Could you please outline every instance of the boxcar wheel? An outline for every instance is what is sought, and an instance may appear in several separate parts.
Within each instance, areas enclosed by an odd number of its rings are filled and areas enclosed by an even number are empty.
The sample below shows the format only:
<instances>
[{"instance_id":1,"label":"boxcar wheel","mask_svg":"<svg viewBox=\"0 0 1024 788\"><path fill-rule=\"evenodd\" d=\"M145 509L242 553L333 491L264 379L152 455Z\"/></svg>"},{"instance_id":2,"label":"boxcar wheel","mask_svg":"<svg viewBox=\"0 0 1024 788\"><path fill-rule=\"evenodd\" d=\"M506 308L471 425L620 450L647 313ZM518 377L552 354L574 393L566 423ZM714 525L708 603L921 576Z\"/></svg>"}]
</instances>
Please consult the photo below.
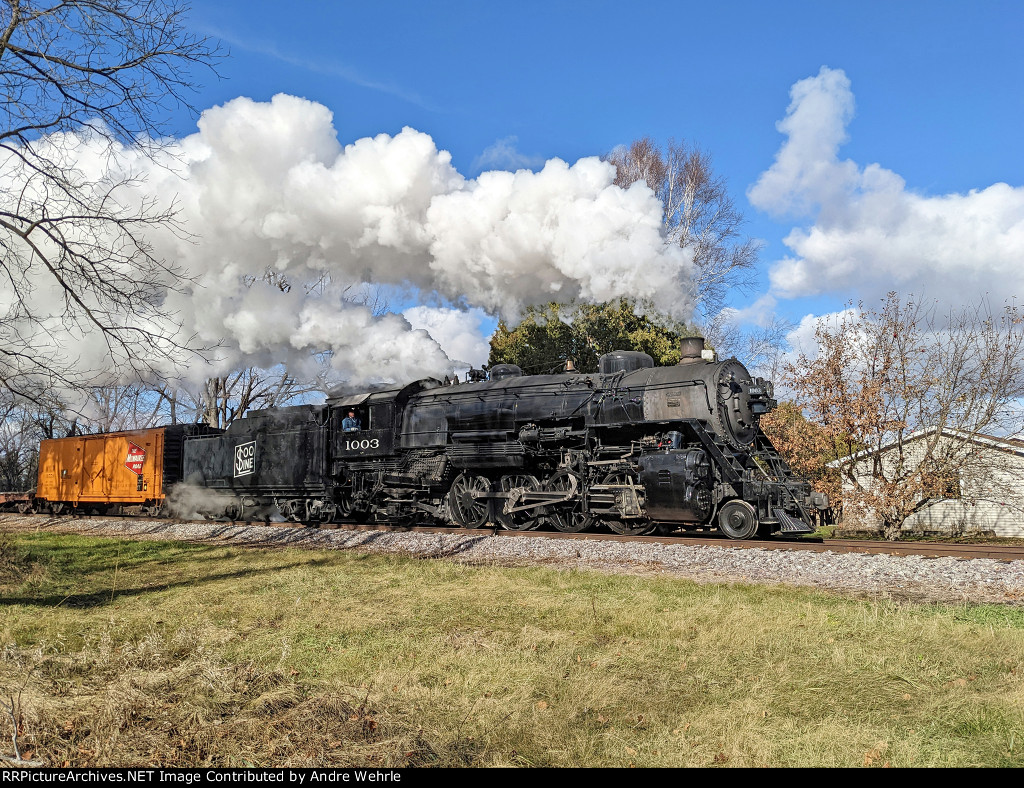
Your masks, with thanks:
<instances>
[{"instance_id":1,"label":"boxcar wheel","mask_svg":"<svg viewBox=\"0 0 1024 788\"><path fill-rule=\"evenodd\" d=\"M731 539L741 540L754 538L758 533L759 519L757 513L751 505L745 501L739 500L730 500L721 507L718 516L718 527L721 532Z\"/></svg>"}]
</instances>

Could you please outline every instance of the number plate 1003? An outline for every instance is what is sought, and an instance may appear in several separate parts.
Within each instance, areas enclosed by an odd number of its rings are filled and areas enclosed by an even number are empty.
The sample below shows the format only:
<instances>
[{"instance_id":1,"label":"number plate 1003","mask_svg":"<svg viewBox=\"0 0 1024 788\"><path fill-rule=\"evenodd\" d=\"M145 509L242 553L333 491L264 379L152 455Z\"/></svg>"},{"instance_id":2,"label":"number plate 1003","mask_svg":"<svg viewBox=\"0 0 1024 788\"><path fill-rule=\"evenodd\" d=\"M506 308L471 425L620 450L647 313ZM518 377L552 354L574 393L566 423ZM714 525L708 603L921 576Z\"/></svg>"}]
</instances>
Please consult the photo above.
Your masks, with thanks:
<instances>
[{"instance_id":1,"label":"number plate 1003","mask_svg":"<svg viewBox=\"0 0 1024 788\"><path fill-rule=\"evenodd\" d=\"M355 455L378 455L390 452L392 445L392 439L390 433L384 430L337 433L334 438L335 451L336 455L350 456Z\"/></svg>"}]
</instances>

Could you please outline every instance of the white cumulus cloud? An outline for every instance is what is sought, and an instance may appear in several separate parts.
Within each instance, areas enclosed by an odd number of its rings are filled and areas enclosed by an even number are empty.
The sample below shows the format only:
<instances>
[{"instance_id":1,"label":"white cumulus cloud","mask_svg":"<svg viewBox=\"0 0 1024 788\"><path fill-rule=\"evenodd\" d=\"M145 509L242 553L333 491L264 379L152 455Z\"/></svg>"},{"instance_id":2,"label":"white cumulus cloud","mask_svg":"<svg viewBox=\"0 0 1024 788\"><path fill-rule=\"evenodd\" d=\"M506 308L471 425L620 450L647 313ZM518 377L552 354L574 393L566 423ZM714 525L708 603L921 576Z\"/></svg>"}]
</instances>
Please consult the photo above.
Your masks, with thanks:
<instances>
[{"instance_id":1,"label":"white cumulus cloud","mask_svg":"<svg viewBox=\"0 0 1024 788\"><path fill-rule=\"evenodd\" d=\"M875 298L890 290L921 293L955 305L988 293L995 297L1024 296L1024 187L998 183L961 194L924 195L909 188L901 176L875 162L864 166L838 157L855 107L849 79L843 71L823 67L818 75L797 82L791 89L791 102L778 129L787 136L772 165L747 192L753 206L775 215L813 218L811 225L794 227L784 240L792 254L774 263L770 272L771 292L782 298L838 291L864 298Z\"/></svg>"}]
</instances>

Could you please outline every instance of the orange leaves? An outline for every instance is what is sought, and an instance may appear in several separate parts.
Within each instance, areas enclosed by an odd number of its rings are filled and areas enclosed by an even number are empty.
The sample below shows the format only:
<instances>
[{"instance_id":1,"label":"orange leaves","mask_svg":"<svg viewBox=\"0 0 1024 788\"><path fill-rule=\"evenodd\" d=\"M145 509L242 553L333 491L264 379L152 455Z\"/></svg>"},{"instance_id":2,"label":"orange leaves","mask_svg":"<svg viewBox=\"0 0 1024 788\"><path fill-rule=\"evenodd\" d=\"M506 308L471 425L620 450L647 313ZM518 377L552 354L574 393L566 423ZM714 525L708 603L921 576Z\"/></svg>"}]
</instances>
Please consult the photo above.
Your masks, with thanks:
<instances>
[{"instance_id":1,"label":"orange leaves","mask_svg":"<svg viewBox=\"0 0 1024 788\"><path fill-rule=\"evenodd\" d=\"M873 447L883 448L854 468L854 462L841 469L846 480L842 493L845 514L856 513L854 519L881 526L894 539L902 523L919 509L923 499L957 498L951 481L964 465L963 453L944 451L942 441L921 441L919 431L952 425L965 434L1013 434L1022 427L1022 417L1014 403L1024 396L1024 325L1012 322L1018 315L1015 307L1009 320L995 321L987 304L967 305L944 315L933 306L892 292L874 309L852 304L840 315L819 322L816 330L817 348L786 367L781 383L795 393L794 413L787 414L784 407L762 420L762 427L796 471L814 480L819 488L839 500L820 484L829 478L820 459L828 444L845 449L844 456ZM919 468L926 467L939 483L921 484ZM976 468L976 478L989 479L991 474ZM809 424L800 424L801 408Z\"/></svg>"},{"instance_id":2,"label":"orange leaves","mask_svg":"<svg viewBox=\"0 0 1024 788\"><path fill-rule=\"evenodd\" d=\"M866 767L871 766L881 760L888 747L888 742L878 742L873 748L865 752L862 765ZM886 761L880 765L884 768L889 768L889 762Z\"/></svg>"}]
</instances>

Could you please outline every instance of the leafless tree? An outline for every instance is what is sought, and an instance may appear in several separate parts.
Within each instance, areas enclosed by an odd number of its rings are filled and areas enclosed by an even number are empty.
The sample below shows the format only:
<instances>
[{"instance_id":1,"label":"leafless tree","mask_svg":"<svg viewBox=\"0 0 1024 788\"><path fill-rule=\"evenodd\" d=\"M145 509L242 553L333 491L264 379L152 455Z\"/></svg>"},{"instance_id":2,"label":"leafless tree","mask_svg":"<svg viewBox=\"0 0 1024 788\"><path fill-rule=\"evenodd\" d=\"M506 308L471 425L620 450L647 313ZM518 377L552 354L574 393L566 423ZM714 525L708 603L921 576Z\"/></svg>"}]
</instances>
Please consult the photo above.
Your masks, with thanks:
<instances>
[{"instance_id":1,"label":"leafless tree","mask_svg":"<svg viewBox=\"0 0 1024 788\"><path fill-rule=\"evenodd\" d=\"M310 381L300 381L289 375L286 369L263 370L255 367L247 367L225 376L212 378L206 381L198 399L191 399L191 408L200 420L212 426L223 428L250 409L262 409L283 406L297 402L302 396L325 391L325 382L320 378ZM189 402L187 394L184 401Z\"/></svg>"},{"instance_id":2,"label":"leafless tree","mask_svg":"<svg viewBox=\"0 0 1024 788\"><path fill-rule=\"evenodd\" d=\"M730 290L749 291L754 285L754 270L760 246L757 241L743 236L741 230L744 220L728 191L724 179L713 172L709 154L671 139L664 150L648 136L614 151L606 157L617 169L616 184L624 188L638 181L644 181L662 201L664 226L669 242L691 249L694 255L695 274L693 286L695 301L702 319L708 322L719 313Z\"/></svg>"},{"instance_id":3,"label":"leafless tree","mask_svg":"<svg viewBox=\"0 0 1024 788\"><path fill-rule=\"evenodd\" d=\"M111 166L87 174L76 162L75 149L85 146L102 159L128 144L156 158L168 110L188 104L194 66L213 67L221 53L207 39L193 35L184 23L188 6L179 0L0 0L0 253L0 285L13 295L0 310L0 386L25 398L39 400L53 387L82 388L101 382L105 368L145 375L157 361L181 362L194 350L191 337L178 337L174 317L161 307L167 288L180 286L181 271L155 254L146 236L156 228L175 230L174 207L137 197L138 173ZM75 349L54 339L54 332L73 337L99 334L105 342L106 359L83 370Z\"/></svg>"},{"instance_id":4,"label":"leafless tree","mask_svg":"<svg viewBox=\"0 0 1024 788\"><path fill-rule=\"evenodd\" d=\"M1019 486L1015 476L1007 475L1003 456L985 436L1005 437L1019 433L1024 424L1024 316L1014 304L996 312L986 303L946 312L912 298L902 299L893 291L878 309L850 308L836 322L821 321L817 328L817 355L802 355L787 368L785 377L811 421L822 427L839 455L859 458L841 464L844 513L857 512L880 523L887 538L897 539L907 518L939 501L957 497L977 503L995 496L1005 501L1010 491L999 485Z\"/></svg>"},{"instance_id":5,"label":"leafless tree","mask_svg":"<svg viewBox=\"0 0 1024 788\"><path fill-rule=\"evenodd\" d=\"M0 407L0 491L15 491L31 488L35 483L36 450L38 442L38 428L28 414L14 402L13 397L0 398L3 403Z\"/></svg>"},{"instance_id":6,"label":"leafless tree","mask_svg":"<svg viewBox=\"0 0 1024 788\"><path fill-rule=\"evenodd\" d=\"M742 349L736 353L754 373L773 381L780 381L788 347L787 335L793 330L793 324L784 318L773 316L766 324L754 328L744 333Z\"/></svg>"}]
</instances>

